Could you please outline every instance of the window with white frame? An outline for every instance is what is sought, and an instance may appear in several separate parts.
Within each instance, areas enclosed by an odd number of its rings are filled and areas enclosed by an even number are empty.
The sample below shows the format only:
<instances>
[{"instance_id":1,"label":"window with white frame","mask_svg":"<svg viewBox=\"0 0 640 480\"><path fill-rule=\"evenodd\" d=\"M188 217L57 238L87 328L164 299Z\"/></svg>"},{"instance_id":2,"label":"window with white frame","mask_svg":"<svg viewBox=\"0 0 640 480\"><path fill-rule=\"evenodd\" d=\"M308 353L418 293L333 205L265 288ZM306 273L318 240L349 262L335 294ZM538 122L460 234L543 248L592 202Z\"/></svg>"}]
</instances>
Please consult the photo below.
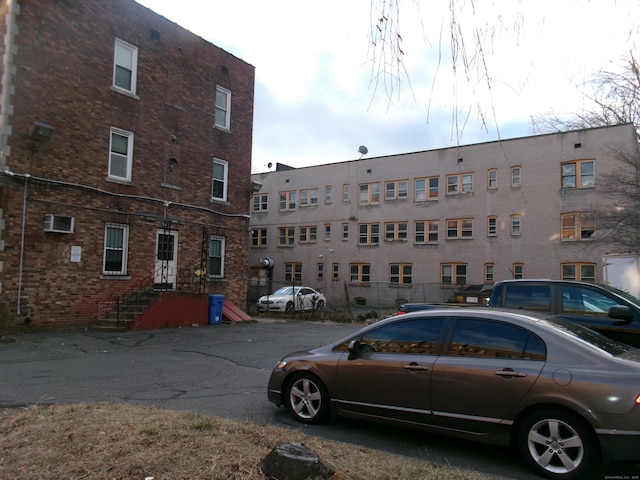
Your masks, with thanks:
<instances>
[{"instance_id":1,"label":"window with white frame","mask_svg":"<svg viewBox=\"0 0 640 480\"><path fill-rule=\"evenodd\" d=\"M230 121L231 99L231 92L223 87L217 86L216 88L215 111L215 127L227 130L230 130Z\"/></svg>"},{"instance_id":2,"label":"window with white frame","mask_svg":"<svg viewBox=\"0 0 640 480\"><path fill-rule=\"evenodd\" d=\"M259 247L263 248L267 246L267 234L268 230L265 228L252 228L252 247Z\"/></svg>"},{"instance_id":3,"label":"window with white frame","mask_svg":"<svg viewBox=\"0 0 640 480\"><path fill-rule=\"evenodd\" d=\"M473 190L473 173L463 173L457 174L447 175L447 194L471 193Z\"/></svg>"},{"instance_id":4,"label":"window with white frame","mask_svg":"<svg viewBox=\"0 0 640 480\"><path fill-rule=\"evenodd\" d=\"M278 246L282 247L287 246L293 246L295 243L295 227L278 227Z\"/></svg>"},{"instance_id":5,"label":"window with white frame","mask_svg":"<svg viewBox=\"0 0 640 480\"><path fill-rule=\"evenodd\" d=\"M524 278L524 264L517 262L519 263L513 263L512 266L512 275L514 279L520 279Z\"/></svg>"},{"instance_id":6,"label":"window with white frame","mask_svg":"<svg viewBox=\"0 0 640 480\"><path fill-rule=\"evenodd\" d=\"M412 285L412 264L404 263L393 263L389 265L389 282L393 285Z\"/></svg>"},{"instance_id":7,"label":"window with white frame","mask_svg":"<svg viewBox=\"0 0 640 480\"><path fill-rule=\"evenodd\" d=\"M365 283L369 283L371 278L371 265L363 263L354 263L350 265L350 283L354 284Z\"/></svg>"},{"instance_id":8,"label":"window with white frame","mask_svg":"<svg viewBox=\"0 0 640 480\"><path fill-rule=\"evenodd\" d=\"M291 262L289 263L285 263L285 278L284 278L286 282L301 282L302 278L302 264L295 262Z\"/></svg>"},{"instance_id":9,"label":"window with white frame","mask_svg":"<svg viewBox=\"0 0 640 480\"><path fill-rule=\"evenodd\" d=\"M115 42L114 53L113 87L118 90L135 95L136 91L137 63L138 50L135 46L116 38Z\"/></svg>"},{"instance_id":10,"label":"window with white frame","mask_svg":"<svg viewBox=\"0 0 640 480\"><path fill-rule=\"evenodd\" d=\"M222 201L227 201L228 179L228 162L224 160L214 158L213 165L212 192L212 199Z\"/></svg>"},{"instance_id":11,"label":"window with white frame","mask_svg":"<svg viewBox=\"0 0 640 480\"><path fill-rule=\"evenodd\" d=\"M484 279L485 284L490 284L494 283L495 279L494 281L495 275L494 276L495 265L492 263L486 263L484 266L484 272L485 272L484 276L485 280Z\"/></svg>"},{"instance_id":12,"label":"window with white frame","mask_svg":"<svg viewBox=\"0 0 640 480\"><path fill-rule=\"evenodd\" d=\"M350 202L350 185L348 184L344 184L342 189L343 193L342 197L342 201L346 203Z\"/></svg>"},{"instance_id":13,"label":"window with white frame","mask_svg":"<svg viewBox=\"0 0 640 480\"><path fill-rule=\"evenodd\" d=\"M317 243L317 226L299 226L299 243Z\"/></svg>"},{"instance_id":14,"label":"window with white frame","mask_svg":"<svg viewBox=\"0 0 640 480\"><path fill-rule=\"evenodd\" d=\"M426 221L415 221L414 243L418 244L422 244L426 243L430 244L434 244L438 243L439 237L438 233L439 227L439 220L428 220Z\"/></svg>"},{"instance_id":15,"label":"window with white frame","mask_svg":"<svg viewBox=\"0 0 640 480\"><path fill-rule=\"evenodd\" d=\"M498 172L496 168L493 168L488 170L488 189L497 189L498 186L497 181L497 174Z\"/></svg>"},{"instance_id":16,"label":"window with white frame","mask_svg":"<svg viewBox=\"0 0 640 480\"><path fill-rule=\"evenodd\" d=\"M463 219L447 219L447 240L458 239L471 239L473 236L473 223L472 219L467 218Z\"/></svg>"},{"instance_id":17,"label":"window with white frame","mask_svg":"<svg viewBox=\"0 0 640 480\"><path fill-rule=\"evenodd\" d=\"M317 265L317 278L319 279L323 279L324 277L324 263L320 262L318 262Z\"/></svg>"},{"instance_id":18,"label":"window with white frame","mask_svg":"<svg viewBox=\"0 0 640 480\"><path fill-rule=\"evenodd\" d=\"M110 154L108 172L108 177L114 179L126 181L131 181L132 174L133 152L134 134L130 132L113 127L111 127L110 134Z\"/></svg>"},{"instance_id":19,"label":"window with white frame","mask_svg":"<svg viewBox=\"0 0 640 480\"><path fill-rule=\"evenodd\" d=\"M517 214L511 216L511 235L514 236L519 236L521 235L522 227L521 222L522 224L522 219L521 215Z\"/></svg>"},{"instance_id":20,"label":"window with white frame","mask_svg":"<svg viewBox=\"0 0 640 480\"><path fill-rule=\"evenodd\" d=\"M324 227L324 240L326 241L330 241L331 239L331 224L325 224Z\"/></svg>"},{"instance_id":21,"label":"window with white frame","mask_svg":"<svg viewBox=\"0 0 640 480\"><path fill-rule=\"evenodd\" d=\"M445 264L441 264L441 285L446 286L463 285L467 283L467 264L463 263L449 263Z\"/></svg>"},{"instance_id":22,"label":"window with white frame","mask_svg":"<svg viewBox=\"0 0 640 480\"><path fill-rule=\"evenodd\" d=\"M283 191L279 193L279 211L292 211L296 209L297 199L297 191Z\"/></svg>"},{"instance_id":23,"label":"window with white frame","mask_svg":"<svg viewBox=\"0 0 640 480\"><path fill-rule=\"evenodd\" d=\"M359 245L378 245L380 241L380 223L364 223L359 225Z\"/></svg>"},{"instance_id":24,"label":"window with white frame","mask_svg":"<svg viewBox=\"0 0 640 480\"><path fill-rule=\"evenodd\" d=\"M225 237L213 235L210 237L209 260L208 277L223 278L224 276L225 243Z\"/></svg>"},{"instance_id":25,"label":"window with white frame","mask_svg":"<svg viewBox=\"0 0 640 480\"><path fill-rule=\"evenodd\" d=\"M584 241L593 240L595 237L595 230L596 216L595 212L571 212L561 214L561 223L562 227L561 238L562 241Z\"/></svg>"},{"instance_id":26,"label":"window with white frame","mask_svg":"<svg viewBox=\"0 0 640 480\"><path fill-rule=\"evenodd\" d=\"M522 177L521 179L522 170L520 166L513 166L515 167L511 167L511 187L514 188L521 187L522 183Z\"/></svg>"},{"instance_id":27,"label":"window with white frame","mask_svg":"<svg viewBox=\"0 0 640 480\"><path fill-rule=\"evenodd\" d=\"M561 164L562 184L562 189L573 188L583 188L595 186L595 160L580 160L578 161L567 162Z\"/></svg>"},{"instance_id":28,"label":"window with white frame","mask_svg":"<svg viewBox=\"0 0 640 480\"><path fill-rule=\"evenodd\" d=\"M573 280L591 282L596 282L596 263L588 263L578 262L576 263L566 263L561 265L562 280Z\"/></svg>"},{"instance_id":29,"label":"window with white frame","mask_svg":"<svg viewBox=\"0 0 640 480\"><path fill-rule=\"evenodd\" d=\"M253 194L253 213L266 212L268 209L268 194Z\"/></svg>"},{"instance_id":30,"label":"window with white frame","mask_svg":"<svg viewBox=\"0 0 640 480\"><path fill-rule=\"evenodd\" d=\"M128 242L129 226L124 224L108 223L105 226L103 261L103 274L108 275L127 275Z\"/></svg>"},{"instance_id":31,"label":"window with white frame","mask_svg":"<svg viewBox=\"0 0 640 480\"><path fill-rule=\"evenodd\" d=\"M385 182L385 200L403 199L408 197L408 180L398 180L396 181L391 181Z\"/></svg>"},{"instance_id":32,"label":"window with white frame","mask_svg":"<svg viewBox=\"0 0 640 480\"><path fill-rule=\"evenodd\" d=\"M347 223L343 223L342 226L342 240L345 241L349 239L349 224Z\"/></svg>"},{"instance_id":33,"label":"window with white frame","mask_svg":"<svg viewBox=\"0 0 640 480\"><path fill-rule=\"evenodd\" d=\"M402 222L393 222L385 223L385 241L406 241L408 238L408 222L404 221Z\"/></svg>"},{"instance_id":34,"label":"window with white frame","mask_svg":"<svg viewBox=\"0 0 640 480\"><path fill-rule=\"evenodd\" d=\"M339 263L332 263L332 280L338 280L339 278Z\"/></svg>"},{"instance_id":35,"label":"window with white frame","mask_svg":"<svg viewBox=\"0 0 640 480\"><path fill-rule=\"evenodd\" d=\"M380 203L381 193L381 185L378 181L374 183L360 184L359 189L359 205L376 205Z\"/></svg>"},{"instance_id":36,"label":"window with white frame","mask_svg":"<svg viewBox=\"0 0 640 480\"><path fill-rule=\"evenodd\" d=\"M319 198L319 192L317 188L315 189L305 189L300 191L300 207L313 206L317 206Z\"/></svg>"},{"instance_id":37,"label":"window with white frame","mask_svg":"<svg viewBox=\"0 0 640 480\"><path fill-rule=\"evenodd\" d=\"M330 186L326 186L325 189L325 203L332 203L332 187Z\"/></svg>"},{"instance_id":38,"label":"window with white frame","mask_svg":"<svg viewBox=\"0 0 640 480\"><path fill-rule=\"evenodd\" d=\"M490 236L497 236L497 217L495 216L489 216L487 219L487 235Z\"/></svg>"}]
</instances>

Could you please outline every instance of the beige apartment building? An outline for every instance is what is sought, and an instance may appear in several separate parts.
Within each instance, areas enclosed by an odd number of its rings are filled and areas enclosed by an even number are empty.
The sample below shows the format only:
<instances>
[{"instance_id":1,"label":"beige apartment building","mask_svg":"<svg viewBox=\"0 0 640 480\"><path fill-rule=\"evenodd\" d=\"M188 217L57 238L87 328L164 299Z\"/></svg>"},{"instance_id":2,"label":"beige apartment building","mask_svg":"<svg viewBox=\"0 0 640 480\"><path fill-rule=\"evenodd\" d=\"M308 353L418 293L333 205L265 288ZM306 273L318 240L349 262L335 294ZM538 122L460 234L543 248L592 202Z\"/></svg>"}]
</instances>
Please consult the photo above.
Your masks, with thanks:
<instances>
[{"instance_id":1,"label":"beige apartment building","mask_svg":"<svg viewBox=\"0 0 640 480\"><path fill-rule=\"evenodd\" d=\"M275 171L252 174L254 193L251 206L250 301L283 285L308 285L326 294L328 306L358 305L374 308L392 308L405 301L445 302L454 300L457 294L469 292L468 301L475 301L470 293L501 279L522 278L573 279L602 282L602 255L615 252L615 248L598 229L597 212L615 206L604 184L608 174L620 168L619 152L638 153L638 138L632 124L548 134L300 168L278 164ZM265 270L260 260L273 259L273 268Z\"/></svg>"}]
</instances>

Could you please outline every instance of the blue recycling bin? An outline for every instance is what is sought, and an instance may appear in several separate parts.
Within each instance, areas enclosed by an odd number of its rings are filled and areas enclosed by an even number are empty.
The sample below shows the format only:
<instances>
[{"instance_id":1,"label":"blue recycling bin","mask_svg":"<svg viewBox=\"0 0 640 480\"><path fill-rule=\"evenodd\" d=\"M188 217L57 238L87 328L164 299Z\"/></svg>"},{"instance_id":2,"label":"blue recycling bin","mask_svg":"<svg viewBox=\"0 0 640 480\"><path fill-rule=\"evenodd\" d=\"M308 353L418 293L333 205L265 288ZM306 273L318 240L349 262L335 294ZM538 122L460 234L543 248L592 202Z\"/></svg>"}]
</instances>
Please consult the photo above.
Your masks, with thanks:
<instances>
[{"instance_id":1,"label":"blue recycling bin","mask_svg":"<svg viewBox=\"0 0 640 480\"><path fill-rule=\"evenodd\" d=\"M224 304L225 300L225 296L218 294L209 294L208 323L210 325L217 325L222 323L223 309Z\"/></svg>"}]
</instances>

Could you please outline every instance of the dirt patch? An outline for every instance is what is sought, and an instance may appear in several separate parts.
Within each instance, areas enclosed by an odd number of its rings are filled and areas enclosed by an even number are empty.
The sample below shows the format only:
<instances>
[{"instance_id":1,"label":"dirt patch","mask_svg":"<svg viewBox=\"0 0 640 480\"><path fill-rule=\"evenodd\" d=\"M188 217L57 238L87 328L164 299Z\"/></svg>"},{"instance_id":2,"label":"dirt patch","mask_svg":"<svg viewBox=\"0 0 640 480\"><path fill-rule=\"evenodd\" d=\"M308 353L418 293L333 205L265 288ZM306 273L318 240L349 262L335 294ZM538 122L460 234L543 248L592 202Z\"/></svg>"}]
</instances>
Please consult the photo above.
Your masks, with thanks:
<instances>
[{"instance_id":1,"label":"dirt patch","mask_svg":"<svg viewBox=\"0 0 640 480\"><path fill-rule=\"evenodd\" d=\"M64 479L143 480L149 476L157 480L179 479L266 480L259 467L260 461L280 442L289 442L306 446L337 469L335 480L387 480L418 479L483 480L497 478L469 471L437 465L427 462L388 454L352 445L311 437L296 431L258 424L235 421L188 412L164 410L145 406L100 403L96 404L77 404L0 410L0 479Z\"/></svg>"}]
</instances>

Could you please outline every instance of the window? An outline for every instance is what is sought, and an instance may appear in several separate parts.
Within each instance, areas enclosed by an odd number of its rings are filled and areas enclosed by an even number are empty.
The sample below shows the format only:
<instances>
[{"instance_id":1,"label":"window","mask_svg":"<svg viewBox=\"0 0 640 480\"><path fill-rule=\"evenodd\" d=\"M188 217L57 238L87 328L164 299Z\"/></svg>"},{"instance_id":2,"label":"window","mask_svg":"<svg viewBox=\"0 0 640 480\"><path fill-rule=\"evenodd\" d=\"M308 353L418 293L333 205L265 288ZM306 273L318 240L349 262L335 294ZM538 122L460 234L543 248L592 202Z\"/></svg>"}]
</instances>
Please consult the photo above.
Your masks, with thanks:
<instances>
[{"instance_id":1,"label":"window","mask_svg":"<svg viewBox=\"0 0 640 480\"><path fill-rule=\"evenodd\" d=\"M495 216L489 216L487 220L487 235L490 236L497 236L497 217Z\"/></svg>"},{"instance_id":2,"label":"window","mask_svg":"<svg viewBox=\"0 0 640 480\"><path fill-rule=\"evenodd\" d=\"M461 357L459 356L475 357L507 359L543 360L546 356L546 348L541 339L523 328L495 321L465 318L457 320L447 355Z\"/></svg>"},{"instance_id":3,"label":"window","mask_svg":"<svg viewBox=\"0 0 640 480\"><path fill-rule=\"evenodd\" d=\"M495 267L493 263L486 263L484 267L484 273L485 271L484 278L485 278L484 283L486 284L490 284L494 283L494 273Z\"/></svg>"},{"instance_id":4,"label":"window","mask_svg":"<svg viewBox=\"0 0 640 480\"><path fill-rule=\"evenodd\" d=\"M361 352L374 352L382 354L389 353L393 354L426 355L438 354L438 348L446 318L413 319L398 322L366 332L362 337L358 345Z\"/></svg>"},{"instance_id":5,"label":"window","mask_svg":"<svg viewBox=\"0 0 640 480\"><path fill-rule=\"evenodd\" d=\"M350 202L350 186L349 184L345 184L344 186L343 184L343 202L347 203Z\"/></svg>"},{"instance_id":6,"label":"window","mask_svg":"<svg viewBox=\"0 0 640 480\"><path fill-rule=\"evenodd\" d=\"M127 275L128 240L128 235L129 229L128 225L107 223L105 227L103 266L103 273L107 275Z\"/></svg>"},{"instance_id":7,"label":"window","mask_svg":"<svg viewBox=\"0 0 640 480\"><path fill-rule=\"evenodd\" d=\"M278 227L278 246L293 246L295 242L295 227Z\"/></svg>"},{"instance_id":8,"label":"window","mask_svg":"<svg viewBox=\"0 0 640 480\"><path fill-rule=\"evenodd\" d=\"M355 264L350 264L350 283L369 283L370 281L371 268L370 264L357 263Z\"/></svg>"},{"instance_id":9,"label":"window","mask_svg":"<svg viewBox=\"0 0 640 480\"><path fill-rule=\"evenodd\" d=\"M279 193L279 211L291 211L296 209L297 195L297 191L284 191Z\"/></svg>"},{"instance_id":10,"label":"window","mask_svg":"<svg viewBox=\"0 0 640 480\"><path fill-rule=\"evenodd\" d=\"M561 241L592 240L595 238L595 212L572 212L570 213L565 213L561 215L561 222L562 226Z\"/></svg>"},{"instance_id":11,"label":"window","mask_svg":"<svg viewBox=\"0 0 640 480\"><path fill-rule=\"evenodd\" d=\"M324 229L324 240L327 241L331 240L331 224L325 224Z\"/></svg>"},{"instance_id":12,"label":"window","mask_svg":"<svg viewBox=\"0 0 640 480\"><path fill-rule=\"evenodd\" d=\"M332 279L334 280L338 280L339 278L339 263L333 263L332 266Z\"/></svg>"},{"instance_id":13,"label":"window","mask_svg":"<svg viewBox=\"0 0 640 480\"><path fill-rule=\"evenodd\" d=\"M342 226L342 240L345 241L349 239L349 224L347 223L343 223Z\"/></svg>"},{"instance_id":14,"label":"window","mask_svg":"<svg viewBox=\"0 0 640 480\"><path fill-rule=\"evenodd\" d=\"M299 226L299 243L315 243L317 240L317 226Z\"/></svg>"},{"instance_id":15,"label":"window","mask_svg":"<svg viewBox=\"0 0 640 480\"><path fill-rule=\"evenodd\" d=\"M215 127L230 130L230 121L231 99L231 92L219 86L216 88L215 111Z\"/></svg>"},{"instance_id":16,"label":"window","mask_svg":"<svg viewBox=\"0 0 640 480\"><path fill-rule=\"evenodd\" d=\"M224 275L224 266L225 244L225 238L220 236L210 236L209 262L208 277L222 278Z\"/></svg>"},{"instance_id":17,"label":"window","mask_svg":"<svg viewBox=\"0 0 640 480\"><path fill-rule=\"evenodd\" d=\"M212 194L212 199L222 201L227 201L228 177L228 163L227 161L214 158L213 165Z\"/></svg>"},{"instance_id":18,"label":"window","mask_svg":"<svg viewBox=\"0 0 640 480\"><path fill-rule=\"evenodd\" d=\"M408 238L408 222L395 222L391 223L385 223L385 241L406 241Z\"/></svg>"},{"instance_id":19,"label":"window","mask_svg":"<svg viewBox=\"0 0 640 480\"><path fill-rule=\"evenodd\" d=\"M257 213L262 212L266 212L268 208L268 194L255 194L253 197L253 212Z\"/></svg>"},{"instance_id":20,"label":"window","mask_svg":"<svg viewBox=\"0 0 640 480\"><path fill-rule=\"evenodd\" d=\"M380 240L380 223L371 223L369 224L359 224L359 245L378 245Z\"/></svg>"},{"instance_id":21,"label":"window","mask_svg":"<svg viewBox=\"0 0 640 480\"><path fill-rule=\"evenodd\" d=\"M517 166L513 166L515 167L511 167L511 187L514 188L521 187L522 183L521 182L521 167Z\"/></svg>"},{"instance_id":22,"label":"window","mask_svg":"<svg viewBox=\"0 0 640 480\"><path fill-rule=\"evenodd\" d=\"M520 279L524 278L524 265L521 263L514 263L512 266L512 274L514 279Z\"/></svg>"},{"instance_id":23,"label":"window","mask_svg":"<svg viewBox=\"0 0 640 480\"><path fill-rule=\"evenodd\" d=\"M330 186L326 186L325 189L325 203L332 203L332 187Z\"/></svg>"},{"instance_id":24,"label":"window","mask_svg":"<svg viewBox=\"0 0 640 480\"><path fill-rule=\"evenodd\" d=\"M134 137L133 133L122 130L112 127L110 131L110 154L108 176L110 178L127 181L131 181L132 173L133 147L133 141Z\"/></svg>"},{"instance_id":25,"label":"window","mask_svg":"<svg viewBox=\"0 0 640 480\"><path fill-rule=\"evenodd\" d=\"M467 283L467 265L460 263L453 263L449 264L441 264L441 285L444 286L463 285Z\"/></svg>"},{"instance_id":26,"label":"window","mask_svg":"<svg viewBox=\"0 0 640 480\"><path fill-rule=\"evenodd\" d=\"M395 264L390 264L389 280L391 284L398 285L412 285L412 264L400 263Z\"/></svg>"},{"instance_id":27,"label":"window","mask_svg":"<svg viewBox=\"0 0 640 480\"><path fill-rule=\"evenodd\" d=\"M114 58L113 86L118 89L135 95L136 91L137 63L138 48L119 39L115 39Z\"/></svg>"},{"instance_id":28,"label":"window","mask_svg":"<svg viewBox=\"0 0 640 480\"><path fill-rule=\"evenodd\" d=\"M285 263L285 282L301 282L302 278L302 263L290 262L292 263Z\"/></svg>"},{"instance_id":29,"label":"window","mask_svg":"<svg viewBox=\"0 0 640 480\"><path fill-rule=\"evenodd\" d=\"M324 263L318 263L317 266L317 278L319 279L323 279L324 277Z\"/></svg>"},{"instance_id":30,"label":"window","mask_svg":"<svg viewBox=\"0 0 640 480\"><path fill-rule=\"evenodd\" d=\"M388 200L401 199L408 198L408 180L401 180L399 181L391 181L385 183L385 199Z\"/></svg>"},{"instance_id":31,"label":"window","mask_svg":"<svg viewBox=\"0 0 640 480\"><path fill-rule=\"evenodd\" d=\"M605 293L589 287L573 286L562 286L562 297L563 301L562 308L563 313L595 316L607 318L610 307L621 304L618 300L605 294ZM609 322L612 319L608 318Z\"/></svg>"},{"instance_id":32,"label":"window","mask_svg":"<svg viewBox=\"0 0 640 480\"><path fill-rule=\"evenodd\" d=\"M513 285L507 285L505 291L505 308L511 308L533 310L548 312L551 310L551 290L549 285L531 285L523 284L521 285L515 284Z\"/></svg>"},{"instance_id":33,"label":"window","mask_svg":"<svg viewBox=\"0 0 640 480\"><path fill-rule=\"evenodd\" d=\"M252 247L267 247L267 228L252 228Z\"/></svg>"},{"instance_id":34,"label":"window","mask_svg":"<svg viewBox=\"0 0 640 480\"><path fill-rule=\"evenodd\" d=\"M447 175L447 194L470 193L473 189L473 175L470 173L463 174L459 174Z\"/></svg>"},{"instance_id":35,"label":"window","mask_svg":"<svg viewBox=\"0 0 640 480\"><path fill-rule=\"evenodd\" d=\"M300 190L300 207L313 206L317 206L319 198L319 193L318 189L309 189L305 190Z\"/></svg>"},{"instance_id":36,"label":"window","mask_svg":"<svg viewBox=\"0 0 640 480\"><path fill-rule=\"evenodd\" d=\"M471 239L473 235L472 219L447 219L447 239Z\"/></svg>"},{"instance_id":37,"label":"window","mask_svg":"<svg viewBox=\"0 0 640 480\"><path fill-rule=\"evenodd\" d=\"M380 190L381 186L379 182L378 183L360 184L359 189L360 189L359 204L362 205L375 205L380 203Z\"/></svg>"},{"instance_id":38,"label":"window","mask_svg":"<svg viewBox=\"0 0 640 480\"><path fill-rule=\"evenodd\" d=\"M429 220L427 221L419 221L415 222L415 230L414 243L418 244L422 244L426 243L433 244L438 243L438 232L439 220Z\"/></svg>"},{"instance_id":39,"label":"window","mask_svg":"<svg viewBox=\"0 0 640 480\"><path fill-rule=\"evenodd\" d=\"M521 215L517 214L511 216L511 235L516 236L522 235L521 234Z\"/></svg>"},{"instance_id":40,"label":"window","mask_svg":"<svg viewBox=\"0 0 640 480\"><path fill-rule=\"evenodd\" d=\"M595 160L582 160L580 161L569 162L561 164L562 184L562 188L578 188L593 187L595 184Z\"/></svg>"},{"instance_id":41,"label":"window","mask_svg":"<svg viewBox=\"0 0 640 480\"><path fill-rule=\"evenodd\" d=\"M491 189L497 189L497 169L493 168L488 170L488 188Z\"/></svg>"},{"instance_id":42,"label":"window","mask_svg":"<svg viewBox=\"0 0 640 480\"><path fill-rule=\"evenodd\" d=\"M562 280L574 280L590 282L596 282L596 263L583 263L579 262L577 263L567 263L561 265Z\"/></svg>"}]
</instances>

